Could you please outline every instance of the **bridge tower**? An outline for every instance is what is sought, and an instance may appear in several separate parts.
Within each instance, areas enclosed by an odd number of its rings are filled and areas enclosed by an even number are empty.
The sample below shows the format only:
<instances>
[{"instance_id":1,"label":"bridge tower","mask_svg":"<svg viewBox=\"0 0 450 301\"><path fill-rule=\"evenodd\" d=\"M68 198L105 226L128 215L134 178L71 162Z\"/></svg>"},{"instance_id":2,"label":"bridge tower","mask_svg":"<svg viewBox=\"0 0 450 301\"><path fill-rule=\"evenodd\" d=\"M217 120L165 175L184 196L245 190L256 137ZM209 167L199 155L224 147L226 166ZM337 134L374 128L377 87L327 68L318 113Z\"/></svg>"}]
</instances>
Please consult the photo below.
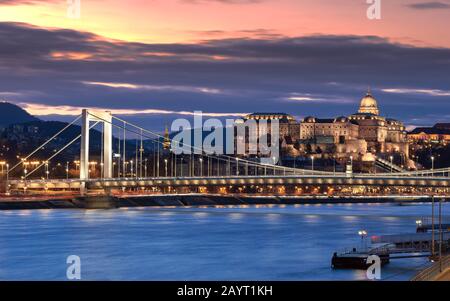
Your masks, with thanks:
<instances>
[{"instance_id":1,"label":"bridge tower","mask_svg":"<svg viewBox=\"0 0 450 301\"><path fill-rule=\"evenodd\" d=\"M89 180L89 135L90 121L103 123L103 139L102 143L103 147L103 178L112 178L112 116L111 112L93 111L87 109L83 109L82 112L81 144L80 151L80 180ZM83 181L80 189L82 193L85 191L85 184Z\"/></svg>"}]
</instances>

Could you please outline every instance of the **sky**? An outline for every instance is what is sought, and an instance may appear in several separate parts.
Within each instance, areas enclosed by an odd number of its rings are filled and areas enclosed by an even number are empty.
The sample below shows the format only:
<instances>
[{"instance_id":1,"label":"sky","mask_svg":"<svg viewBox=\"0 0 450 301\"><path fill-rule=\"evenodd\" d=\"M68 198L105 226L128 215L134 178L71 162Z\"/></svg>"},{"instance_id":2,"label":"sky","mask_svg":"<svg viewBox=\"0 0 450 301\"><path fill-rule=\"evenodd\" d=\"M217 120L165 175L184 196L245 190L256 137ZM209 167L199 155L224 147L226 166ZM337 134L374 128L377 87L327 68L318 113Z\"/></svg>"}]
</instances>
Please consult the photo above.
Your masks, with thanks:
<instances>
[{"instance_id":1,"label":"sky","mask_svg":"<svg viewBox=\"0 0 450 301\"><path fill-rule=\"evenodd\" d=\"M372 20L366 15L370 4L365 0L209 0L81 0L79 14L74 3L78 0L0 0L0 100L16 103L34 115L46 120L70 120L84 108L107 109L149 129L161 131L176 118L191 118L194 111L203 111L208 117L235 118L251 112L287 112L299 119L306 116L335 117L356 112L361 98L370 87L379 104L382 115L403 120L410 128L450 121L450 0L433 1L419 0L381 0L381 19Z\"/></svg>"}]
</instances>

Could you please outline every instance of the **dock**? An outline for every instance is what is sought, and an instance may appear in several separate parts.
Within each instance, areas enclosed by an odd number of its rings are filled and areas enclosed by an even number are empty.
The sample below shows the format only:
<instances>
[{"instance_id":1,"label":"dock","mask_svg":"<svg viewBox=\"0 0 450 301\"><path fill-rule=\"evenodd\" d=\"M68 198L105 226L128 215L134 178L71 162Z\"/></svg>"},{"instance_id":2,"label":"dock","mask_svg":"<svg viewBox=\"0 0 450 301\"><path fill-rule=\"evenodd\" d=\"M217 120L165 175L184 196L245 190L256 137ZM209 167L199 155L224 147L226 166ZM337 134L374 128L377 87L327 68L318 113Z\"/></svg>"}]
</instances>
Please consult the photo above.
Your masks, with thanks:
<instances>
[{"instance_id":1,"label":"dock","mask_svg":"<svg viewBox=\"0 0 450 301\"><path fill-rule=\"evenodd\" d=\"M370 255L376 255L380 257L382 265L386 264L395 259L422 257L429 257L433 254L431 254L433 238L432 233L420 233L374 236L371 237L371 246L359 249L355 248L341 252L334 252L331 263L333 268L366 269L371 265L366 262ZM450 232L447 231L442 233L442 252L447 254L450 250ZM440 236L437 230L434 234L434 239L436 251L440 240Z\"/></svg>"}]
</instances>

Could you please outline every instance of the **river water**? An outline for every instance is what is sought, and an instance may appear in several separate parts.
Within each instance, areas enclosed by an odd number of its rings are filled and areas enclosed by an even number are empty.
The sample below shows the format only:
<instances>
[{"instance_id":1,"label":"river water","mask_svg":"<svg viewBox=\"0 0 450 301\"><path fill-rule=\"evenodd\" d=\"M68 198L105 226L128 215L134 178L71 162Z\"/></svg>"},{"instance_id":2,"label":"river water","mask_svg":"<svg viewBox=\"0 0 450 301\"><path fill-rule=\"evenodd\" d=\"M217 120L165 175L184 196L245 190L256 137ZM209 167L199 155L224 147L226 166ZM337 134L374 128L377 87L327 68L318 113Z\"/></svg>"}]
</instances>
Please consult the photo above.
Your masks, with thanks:
<instances>
[{"instance_id":1,"label":"river water","mask_svg":"<svg viewBox=\"0 0 450 301\"><path fill-rule=\"evenodd\" d=\"M363 244L357 232L363 228L371 235L415 233L415 221L422 216L430 215L431 204L417 203L402 206L393 204L346 204L324 205L260 206L210 208L142 208L107 210L42 210L0 211L0 280L66 280L67 256L78 255L81 261L81 276L83 280L365 280L365 271L343 270L330 269L330 260L334 251ZM424 258L393 260L382 269L382 279L387 280L407 280L428 263ZM444 213L448 212L448 205L444 205Z\"/></svg>"}]
</instances>

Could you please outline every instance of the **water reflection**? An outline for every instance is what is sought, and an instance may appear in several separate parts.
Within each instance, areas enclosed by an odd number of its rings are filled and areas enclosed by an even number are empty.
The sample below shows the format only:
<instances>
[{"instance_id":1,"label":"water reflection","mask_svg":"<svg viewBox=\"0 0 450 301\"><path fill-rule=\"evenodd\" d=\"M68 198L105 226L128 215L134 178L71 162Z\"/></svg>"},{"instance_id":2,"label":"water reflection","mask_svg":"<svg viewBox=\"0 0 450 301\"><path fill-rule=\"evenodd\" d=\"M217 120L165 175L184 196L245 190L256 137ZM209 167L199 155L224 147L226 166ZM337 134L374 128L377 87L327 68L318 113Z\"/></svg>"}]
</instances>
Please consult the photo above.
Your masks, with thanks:
<instances>
[{"instance_id":1,"label":"water reflection","mask_svg":"<svg viewBox=\"0 0 450 301\"><path fill-rule=\"evenodd\" d=\"M52 210L0 211L0 280L65 280L66 257L75 254L82 258L84 280L237 280L334 280L365 279L365 271L335 270L330 269L330 258L334 251L359 245L361 241L357 230L365 229L370 235L379 235L414 232L416 219L428 215L431 211L429 204L414 204L410 206L399 206L387 204L371 204L359 205L338 204L323 206L298 205L288 206L224 206L220 208L203 207L169 208L135 208L112 210ZM426 263L424 258L394 260L383 269L382 275L391 280L407 279ZM444 204L444 214L448 214L448 205Z\"/></svg>"}]
</instances>

